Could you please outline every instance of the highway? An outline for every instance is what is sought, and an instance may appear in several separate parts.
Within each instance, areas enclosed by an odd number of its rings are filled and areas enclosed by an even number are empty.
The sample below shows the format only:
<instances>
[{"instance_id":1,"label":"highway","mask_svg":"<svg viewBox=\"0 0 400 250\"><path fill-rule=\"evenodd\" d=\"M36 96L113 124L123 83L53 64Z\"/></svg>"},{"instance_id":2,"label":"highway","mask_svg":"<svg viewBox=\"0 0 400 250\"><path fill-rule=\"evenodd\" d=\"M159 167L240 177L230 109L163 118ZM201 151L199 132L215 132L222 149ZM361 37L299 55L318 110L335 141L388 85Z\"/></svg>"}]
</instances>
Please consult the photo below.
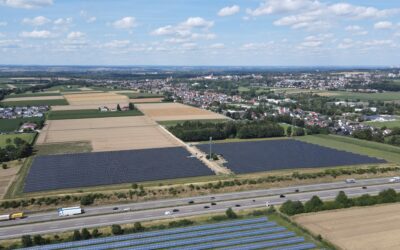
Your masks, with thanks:
<instances>
[{"instance_id":1,"label":"highway","mask_svg":"<svg viewBox=\"0 0 400 250\"><path fill-rule=\"evenodd\" d=\"M65 231L85 227L96 227L114 224L122 224L149 220L171 218L176 218L184 216L199 215L214 212L222 212L231 207L238 209L265 207L267 202L272 205L278 205L289 199L294 200L300 200L304 201L310 199L313 195L317 195L323 199L333 199L341 189L349 196L359 196L366 193L375 194L383 190L390 188L400 191L400 183L388 183L388 178L381 178L379 179L360 180L353 184L348 184L341 182L307 185L292 187L221 194L210 196L203 196L187 198L147 202L119 205L119 210L115 211L112 210L113 206L94 207L85 209L87 212L83 215L75 216L60 220L56 213L31 214L28 218L17 221L13 221L1 222L0 233L0 239L4 239L16 237L26 234L40 234ZM179 212L168 215L164 215L165 211L174 209L175 208L179 209ZM127 212L122 212L123 209L128 207L134 208L134 210ZM280 198L279 195L284 193L287 198ZM194 200L194 204L188 204L189 200ZM362 186L369 186L363 190ZM210 205L214 201L217 205ZM300 192L295 192L297 188Z\"/></svg>"}]
</instances>

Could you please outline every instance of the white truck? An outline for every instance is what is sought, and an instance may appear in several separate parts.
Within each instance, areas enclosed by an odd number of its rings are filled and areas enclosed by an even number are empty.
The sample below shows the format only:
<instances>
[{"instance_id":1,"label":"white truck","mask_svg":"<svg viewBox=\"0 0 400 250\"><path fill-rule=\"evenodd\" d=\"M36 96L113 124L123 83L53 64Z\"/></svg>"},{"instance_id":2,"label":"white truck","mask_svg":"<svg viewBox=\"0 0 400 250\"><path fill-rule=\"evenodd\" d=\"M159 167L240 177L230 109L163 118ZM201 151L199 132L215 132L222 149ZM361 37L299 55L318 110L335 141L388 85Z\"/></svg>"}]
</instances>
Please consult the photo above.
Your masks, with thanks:
<instances>
[{"instance_id":1,"label":"white truck","mask_svg":"<svg viewBox=\"0 0 400 250\"><path fill-rule=\"evenodd\" d=\"M63 216L68 216L81 214L83 213L83 209L80 207L69 207L67 208L59 208L58 210L58 214L61 218Z\"/></svg>"},{"instance_id":2,"label":"white truck","mask_svg":"<svg viewBox=\"0 0 400 250\"><path fill-rule=\"evenodd\" d=\"M400 182L400 177L398 176L394 177L393 177L389 179L390 184L391 183L395 183Z\"/></svg>"}]
</instances>

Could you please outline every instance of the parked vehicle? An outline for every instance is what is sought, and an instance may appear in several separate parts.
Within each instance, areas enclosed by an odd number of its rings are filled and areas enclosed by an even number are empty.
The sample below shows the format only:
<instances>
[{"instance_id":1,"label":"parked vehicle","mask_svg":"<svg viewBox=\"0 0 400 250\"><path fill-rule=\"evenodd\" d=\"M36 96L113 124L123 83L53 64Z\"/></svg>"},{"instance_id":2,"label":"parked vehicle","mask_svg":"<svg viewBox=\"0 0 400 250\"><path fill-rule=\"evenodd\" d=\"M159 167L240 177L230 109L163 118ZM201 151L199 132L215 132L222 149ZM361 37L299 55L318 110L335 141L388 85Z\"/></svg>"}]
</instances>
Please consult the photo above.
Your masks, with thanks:
<instances>
[{"instance_id":1,"label":"parked vehicle","mask_svg":"<svg viewBox=\"0 0 400 250\"><path fill-rule=\"evenodd\" d=\"M81 214L83 213L83 209L80 207L69 207L67 208L60 208L58 209L58 213L60 217L64 216L68 216Z\"/></svg>"},{"instance_id":2,"label":"parked vehicle","mask_svg":"<svg viewBox=\"0 0 400 250\"><path fill-rule=\"evenodd\" d=\"M15 213L8 214L2 215L0 215L0 221L5 221L10 220L21 219L25 217L25 216L23 212L17 212Z\"/></svg>"}]
</instances>

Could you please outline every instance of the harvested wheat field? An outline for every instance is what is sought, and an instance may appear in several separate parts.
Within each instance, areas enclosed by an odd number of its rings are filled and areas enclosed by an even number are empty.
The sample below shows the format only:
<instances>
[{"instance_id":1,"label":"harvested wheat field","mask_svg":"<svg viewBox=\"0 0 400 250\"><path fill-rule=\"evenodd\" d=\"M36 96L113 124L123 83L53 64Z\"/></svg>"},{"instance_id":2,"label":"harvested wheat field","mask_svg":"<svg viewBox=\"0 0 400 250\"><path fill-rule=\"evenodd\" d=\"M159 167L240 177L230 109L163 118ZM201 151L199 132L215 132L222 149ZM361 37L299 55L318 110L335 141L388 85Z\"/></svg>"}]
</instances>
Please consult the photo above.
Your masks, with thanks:
<instances>
[{"instance_id":1,"label":"harvested wheat field","mask_svg":"<svg viewBox=\"0 0 400 250\"><path fill-rule=\"evenodd\" d=\"M136 98L130 99L130 102L135 103L158 103L162 102L163 98L161 97L159 98Z\"/></svg>"},{"instance_id":2,"label":"harvested wheat field","mask_svg":"<svg viewBox=\"0 0 400 250\"><path fill-rule=\"evenodd\" d=\"M153 119L157 121L180 120L187 120L210 119L226 119L226 117L222 115L206 110L177 103L150 103L146 104L137 104L136 107L146 115Z\"/></svg>"},{"instance_id":3,"label":"harvested wheat field","mask_svg":"<svg viewBox=\"0 0 400 250\"><path fill-rule=\"evenodd\" d=\"M46 100L57 100L64 99L64 97L62 96L56 95L58 96L37 96L23 97L19 97L7 98L1 101L3 102L7 102L24 101L29 101Z\"/></svg>"},{"instance_id":4,"label":"harvested wheat field","mask_svg":"<svg viewBox=\"0 0 400 250\"><path fill-rule=\"evenodd\" d=\"M16 176L20 169L22 163L20 163L17 161L9 161L11 162L7 162L8 169L1 169L0 174L0 198L3 198L12 182L13 182Z\"/></svg>"},{"instance_id":5,"label":"harvested wheat field","mask_svg":"<svg viewBox=\"0 0 400 250\"><path fill-rule=\"evenodd\" d=\"M37 140L37 145L78 141L90 141L94 152L127 150L132 149L160 148L169 147L174 147L182 145L178 140L167 133L155 122L144 116L138 117L123 117L101 118L80 119L60 120L49 120Z\"/></svg>"},{"instance_id":6,"label":"harvested wheat field","mask_svg":"<svg viewBox=\"0 0 400 250\"><path fill-rule=\"evenodd\" d=\"M388 205L383 205L368 207L358 208L342 209L334 211L328 211L304 215L295 216L294 220L317 235L319 234L324 238L328 240L342 249L355 250L378 250L383 249L387 250L394 249L400 249L400 204L392 204Z\"/></svg>"},{"instance_id":7,"label":"harvested wheat field","mask_svg":"<svg viewBox=\"0 0 400 250\"><path fill-rule=\"evenodd\" d=\"M97 93L79 92L81 93L69 94L64 94L65 99L68 101L69 105L59 106L52 106L52 110L56 111L67 110L95 109L97 109L102 106L106 106L109 108L115 109L119 103L121 107L129 105L129 100L127 96L120 95L113 93L103 92Z\"/></svg>"}]
</instances>

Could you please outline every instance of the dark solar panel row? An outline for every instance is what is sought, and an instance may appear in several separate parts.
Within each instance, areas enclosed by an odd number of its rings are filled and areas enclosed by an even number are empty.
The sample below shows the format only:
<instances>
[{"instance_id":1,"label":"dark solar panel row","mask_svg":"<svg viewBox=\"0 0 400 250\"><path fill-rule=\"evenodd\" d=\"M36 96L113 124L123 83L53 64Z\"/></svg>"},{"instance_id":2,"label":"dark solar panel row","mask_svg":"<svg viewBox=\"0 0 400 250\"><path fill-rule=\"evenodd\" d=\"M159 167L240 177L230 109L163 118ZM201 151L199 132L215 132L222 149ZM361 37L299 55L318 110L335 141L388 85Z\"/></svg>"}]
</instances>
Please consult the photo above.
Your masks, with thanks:
<instances>
[{"instance_id":1,"label":"dark solar panel row","mask_svg":"<svg viewBox=\"0 0 400 250\"><path fill-rule=\"evenodd\" d=\"M265 217L260 218L228 221L229 222L216 223L194 226L163 230L141 233L131 234L119 236L114 236L87 240L75 242L68 242L42 246L32 247L28 249L33 250L54 250L68 248L80 247L92 245L97 244L95 245L103 244L111 242L118 242L128 240L156 237L167 235L171 235L183 233L188 232L192 232L204 230L208 230L220 228L229 228L234 226L247 225L251 225L255 224L264 223L269 220Z\"/></svg>"},{"instance_id":2,"label":"dark solar panel row","mask_svg":"<svg viewBox=\"0 0 400 250\"><path fill-rule=\"evenodd\" d=\"M316 245L312 243L303 243L305 244L300 244L282 247L273 248L270 250L305 250L312 249L316 248Z\"/></svg>"},{"instance_id":3,"label":"dark solar panel row","mask_svg":"<svg viewBox=\"0 0 400 250\"><path fill-rule=\"evenodd\" d=\"M59 189L83 187L116 184L159 180L180 178L212 175L214 174L210 169L197 159L188 157L189 153L186 149L179 147L172 148L147 149L109 152L104 152L73 154L59 155L37 156L34 160L28 174L24 189L24 192L33 192Z\"/></svg>"},{"instance_id":4,"label":"dark solar panel row","mask_svg":"<svg viewBox=\"0 0 400 250\"><path fill-rule=\"evenodd\" d=\"M263 233L266 234L277 232L285 230L285 228L279 227L267 229L260 229L249 231L241 231L233 233L228 233L230 232L229 228L224 232L217 233L213 235L207 236L197 234L196 237L198 238L192 238L180 237L184 240L168 239L162 242L150 244L142 245L136 244L138 243L134 241L120 242L116 242L105 245L97 246L84 247L79 249L86 250L96 250L117 249L129 247L127 248L132 249L148 249L146 250L155 249L162 249L174 247L191 245L196 244L203 243L211 241L223 240L233 238L243 237L247 235L259 235Z\"/></svg>"},{"instance_id":5,"label":"dark solar panel row","mask_svg":"<svg viewBox=\"0 0 400 250\"><path fill-rule=\"evenodd\" d=\"M304 242L304 238L302 237L295 237L293 238L281 240L277 240L264 242L259 243L247 244L244 246L239 246L224 248L226 250L241 250L245 249L248 250L259 249L263 249L268 247L272 247L286 245L299 243Z\"/></svg>"},{"instance_id":6,"label":"dark solar panel row","mask_svg":"<svg viewBox=\"0 0 400 250\"><path fill-rule=\"evenodd\" d=\"M273 140L227 143L217 143L212 145L213 152L222 156L227 162L227 167L236 173L246 173L275 170L283 169L324 167L350 165L373 163L384 163L385 161L380 159L333 149L295 140L287 139L289 140ZM203 152L208 152L210 146L206 144L197 145Z\"/></svg>"}]
</instances>

